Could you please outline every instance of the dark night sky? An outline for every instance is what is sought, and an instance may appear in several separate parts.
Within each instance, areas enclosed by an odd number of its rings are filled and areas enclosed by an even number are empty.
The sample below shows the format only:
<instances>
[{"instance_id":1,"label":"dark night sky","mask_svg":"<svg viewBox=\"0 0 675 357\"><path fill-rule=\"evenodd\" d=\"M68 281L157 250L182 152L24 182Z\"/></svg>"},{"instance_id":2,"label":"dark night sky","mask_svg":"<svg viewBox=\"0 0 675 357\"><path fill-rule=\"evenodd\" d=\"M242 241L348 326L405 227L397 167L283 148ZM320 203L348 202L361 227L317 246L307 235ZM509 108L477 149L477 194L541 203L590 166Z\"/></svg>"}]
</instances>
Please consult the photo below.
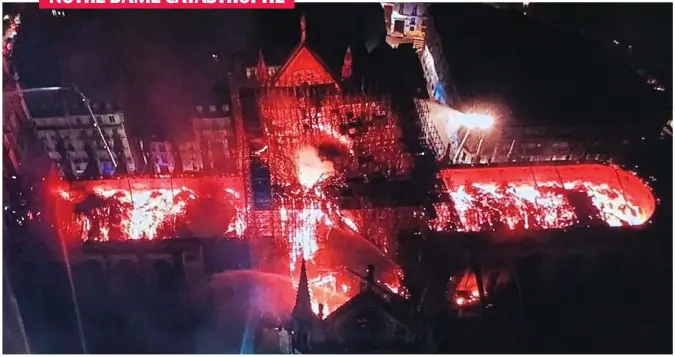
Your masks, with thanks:
<instances>
[{"instance_id":1,"label":"dark night sky","mask_svg":"<svg viewBox=\"0 0 675 357\"><path fill-rule=\"evenodd\" d=\"M584 25L583 20L568 14L567 18L578 22L568 21L565 28L535 21L519 12L493 8L479 4L444 4L432 7L432 14L444 21L436 21L439 31L443 34L452 73L463 97L503 101L511 107L513 117L520 122L587 123L609 123L617 121L642 121L663 113L664 106L668 117L672 109L671 92L655 92L629 65L624 56L616 55L599 44L584 40L574 29ZM672 42L667 42L671 51L664 51L672 55ZM672 78L672 66L666 78ZM661 126L665 119L661 116L658 121ZM601 11L614 4L605 4ZM589 16L579 9L580 16ZM601 26L598 22L586 22Z\"/></svg>"},{"instance_id":2,"label":"dark night sky","mask_svg":"<svg viewBox=\"0 0 675 357\"><path fill-rule=\"evenodd\" d=\"M54 18L46 11L39 12L35 6L26 9L14 57L27 87L57 84L64 80L76 83L92 97L116 96L124 102L126 112L137 133L148 133L167 123L185 122L188 109L194 105L212 101L209 91L217 69L211 55L215 53L222 59L234 53L245 59L254 59L257 48L263 47L269 64L281 61L299 40L299 14L306 13L309 43L330 63L339 63L348 45L365 54L365 45L383 44L384 30L382 9L378 3L366 4L299 4L295 10L273 11L125 11L67 12L66 18ZM655 93L621 60L592 43L587 43L572 31L563 31L516 14L478 4L436 4L437 23L444 37L451 69L461 93L466 100L483 99L505 103L518 120L533 122L575 122L593 120L645 120L672 110L671 93ZM68 78L59 77L56 64L70 63L72 75ZM578 19L569 10L566 16L579 22L588 21L590 11ZM650 48L657 48L672 58L672 41L668 50L649 42ZM667 78L672 77L672 67L668 67ZM665 19L653 19L663 26Z\"/></svg>"},{"instance_id":3,"label":"dark night sky","mask_svg":"<svg viewBox=\"0 0 675 357\"><path fill-rule=\"evenodd\" d=\"M19 42L15 51L15 61L22 74L22 79L27 87L54 85L62 82L75 83L92 98L118 97L123 101L127 116L134 125L133 130L139 134L155 132L166 123L174 124L184 122L190 108L197 104L206 104L214 101L211 89L218 69L211 55L217 54L221 60L231 55L254 59L258 48L263 47L270 63L282 61L299 39L299 19L302 12L306 13L310 42L338 44L341 57L350 42L372 41L380 38L374 33L383 32L381 7L377 4L346 6L333 5L299 5L296 10L258 12L246 11L105 11L70 11L65 18L53 18L50 12L38 10L34 7L25 9ZM62 67L70 67L70 76L66 78L58 73L56 62ZM338 14L347 15L356 8L361 17L332 16ZM371 18L364 22L364 15ZM169 131L180 130L172 127Z\"/></svg>"}]
</instances>

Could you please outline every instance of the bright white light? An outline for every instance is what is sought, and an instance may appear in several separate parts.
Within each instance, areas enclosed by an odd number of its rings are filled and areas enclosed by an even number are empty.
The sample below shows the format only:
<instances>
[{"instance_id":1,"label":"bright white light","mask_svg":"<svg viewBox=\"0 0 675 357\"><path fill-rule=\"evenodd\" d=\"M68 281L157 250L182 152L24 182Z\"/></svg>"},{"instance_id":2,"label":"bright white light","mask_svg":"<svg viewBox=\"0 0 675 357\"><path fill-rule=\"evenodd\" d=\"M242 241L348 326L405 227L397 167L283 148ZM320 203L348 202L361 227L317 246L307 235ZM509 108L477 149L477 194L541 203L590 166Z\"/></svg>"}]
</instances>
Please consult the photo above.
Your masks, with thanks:
<instances>
[{"instance_id":1,"label":"bright white light","mask_svg":"<svg viewBox=\"0 0 675 357\"><path fill-rule=\"evenodd\" d=\"M493 116L486 114L468 113L463 116L461 125L474 129L474 128L481 129L488 129L493 126L495 120Z\"/></svg>"},{"instance_id":2,"label":"bright white light","mask_svg":"<svg viewBox=\"0 0 675 357\"><path fill-rule=\"evenodd\" d=\"M326 178L334 171L332 162L328 161L322 161L316 149L309 147L303 147L296 152L296 167L298 179L301 185L307 188L311 188L317 183Z\"/></svg>"}]
</instances>

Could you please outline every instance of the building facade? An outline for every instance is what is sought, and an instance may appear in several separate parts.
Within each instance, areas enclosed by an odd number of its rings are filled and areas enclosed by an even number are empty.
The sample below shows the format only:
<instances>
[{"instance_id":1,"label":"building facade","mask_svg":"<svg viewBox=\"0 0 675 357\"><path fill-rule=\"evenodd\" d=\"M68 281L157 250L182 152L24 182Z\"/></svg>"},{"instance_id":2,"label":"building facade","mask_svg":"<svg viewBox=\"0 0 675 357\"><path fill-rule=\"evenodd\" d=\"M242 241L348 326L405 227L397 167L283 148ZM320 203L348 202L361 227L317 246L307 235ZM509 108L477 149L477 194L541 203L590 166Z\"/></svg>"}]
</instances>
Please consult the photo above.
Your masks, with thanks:
<instances>
[{"instance_id":1,"label":"building facade","mask_svg":"<svg viewBox=\"0 0 675 357\"><path fill-rule=\"evenodd\" d=\"M438 103L446 105L456 105L459 99L453 80L450 74L449 65L443 50L441 35L436 31L433 18L429 12L430 4L418 3L383 3L385 18L385 25L387 34L386 41L392 48L396 48L401 44L412 44L419 57L425 80L429 98ZM460 140L457 133L449 133L450 145L450 155L454 155L459 148Z\"/></svg>"},{"instance_id":2,"label":"building facade","mask_svg":"<svg viewBox=\"0 0 675 357\"><path fill-rule=\"evenodd\" d=\"M427 4L421 3L383 3L384 13L385 11L386 41L392 48L396 48L401 44L412 43L417 50L421 50L424 42L427 26L428 17L427 14Z\"/></svg>"},{"instance_id":3,"label":"building facade","mask_svg":"<svg viewBox=\"0 0 675 357\"><path fill-rule=\"evenodd\" d=\"M458 96L452 79L450 75L448 62L443 52L441 37L434 27L434 20L429 11L429 4L419 3L382 3L384 8L386 33L386 41L392 48L396 48L401 44L412 44L419 55L420 61L427 84L427 89L429 97L440 103L452 105L457 102Z\"/></svg>"},{"instance_id":4,"label":"building facade","mask_svg":"<svg viewBox=\"0 0 675 357\"><path fill-rule=\"evenodd\" d=\"M50 158L58 163L63 173L68 176L93 175L109 175L136 172L136 166L133 153L125 126L125 115L117 104L112 102L98 103L90 103L92 114L80 98L65 94L50 97L42 96L36 96L29 104L35 129L37 134Z\"/></svg>"},{"instance_id":5,"label":"building facade","mask_svg":"<svg viewBox=\"0 0 675 357\"><path fill-rule=\"evenodd\" d=\"M155 173L173 173L176 166L176 162L174 154L174 145L169 141L150 141L150 156Z\"/></svg>"},{"instance_id":6,"label":"building facade","mask_svg":"<svg viewBox=\"0 0 675 357\"><path fill-rule=\"evenodd\" d=\"M157 143L157 149L161 150L162 144L167 152L173 152L172 156L166 155L166 160L173 160L171 164L165 164L174 167L178 166L185 172L203 172L232 175L238 172L236 144L232 118L231 107L229 103L220 104L196 105L190 119L190 131L178 139L175 145L167 142L163 144ZM162 160L161 151L158 151L160 161Z\"/></svg>"},{"instance_id":7,"label":"building facade","mask_svg":"<svg viewBox=\"0 0 675 357\"><path fill-rule=\"evenodd\" d=\"M199 143L194 140L186 140L184 141L180 141L179 145L179 154L182 165L183 172L201 172L204 166L201 153L199 149Z\"/></svg>"},{"instance_id":8,"label":"building facade","mask_svg":"<svg viewBox=\"0 0 675 357\"><path fill-rule=\"evenodd\" d=\"M529 125L503 126L487 132L479 132L469 133L462 152L455 163L462 164L479 164L521 162L575 161L596 161L622 163L632 149L644 139L644 130L638 127L598 126Z\"/></svg>"},{"instance_id":9,"label":"building facade","mask_svg":"<svg viewBox=\"0 0 675 357\"><path fill-rule=\"evenodd\" d=\"M641 145L650 134L650 127L638 125L556 125L506 124L499 121L488 127L468 127L471 123L462 124L465 119L471 117L450 107L425 100L416 100L417 108L426 142L441 164L479 164L525 162L568 161L596 161L620 163L627 163L635 149ZM453 150L453 137L458 140L457 150Z\"/></svg>"},{"instance_id":10,"label":"building facade","mask_svg":"<svg viewBox=\"0 0 675 357\"><path fill-rule=\"evenodd\" d=\"M236 161L235 142L235 138L233 134L233 126L231 110L229 103L219 105L197 106L192 122L193 134L202 158L202 170L209 172L225 174L235 174L237 169Z\"/></svg>"},{"instance_id":11,"label":"building facade","mask_svg":"<svg viewBox=\"0 0 675 357\"><path fill-rule=\"evenodd\" d=\"M20 16L16 14L8 14L3 21L3 30L4 34L3 43L3 147L5 154L3 165L7 168L11 168L15 172L19 172L22 160L25 153L27 143L25 142L27 138L26 132L30 118L30 114L27 108L18 75L15 70L12 64L12 56L14 41L17 35L20 22Z\"/></svg>"}]
</instances>

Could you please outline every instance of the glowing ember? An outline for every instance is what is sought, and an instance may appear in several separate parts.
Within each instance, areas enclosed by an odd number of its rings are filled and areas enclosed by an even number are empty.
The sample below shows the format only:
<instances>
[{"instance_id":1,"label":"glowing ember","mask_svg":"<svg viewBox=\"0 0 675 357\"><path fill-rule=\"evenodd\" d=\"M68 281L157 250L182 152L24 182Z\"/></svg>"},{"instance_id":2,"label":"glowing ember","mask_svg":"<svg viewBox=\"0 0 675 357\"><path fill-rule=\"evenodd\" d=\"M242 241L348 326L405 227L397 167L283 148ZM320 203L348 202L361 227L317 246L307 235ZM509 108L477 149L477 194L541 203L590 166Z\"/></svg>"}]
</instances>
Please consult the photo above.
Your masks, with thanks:
<instances>
[{"instance_id":1,"label":"glowing ember","mask_svg":"<svg viewBox=\"0 0 675 357\"><path fill-rule=\"evenodd\" d=\"M460 308L477 305L480 301L480 295L476 278L476 276L468 269L461 277L457 285L454 290L451 301L453 302L455 306Z\"/></svg>"},{"instance_id":2,"label":"glowing ember","mask_svg":"<svg viewBox=\"0 0 675 357\"><path fill-rule=\"evenodd\" d=\"M3 56L11 55L14 45L14 41L13 41L17 34L18 28L21 23L20 15L10 15L8 14L3 16L3 28L4 32L3 37Z\"/></svg>"},{"instance_id":3,"label":"glowing ember","mask_svg":"<svg viewBox=\"0 0 675 357\"><path fill-rule=\"evenodd\" d=\"M185 188L180 188L175 194L170 190L162 189L137 192L132 196L128 191L120 190L113 190L95 189L95 195L87 200L101 200L101 202L91 202L91 206L82 208L85 210L78 214L78 220L83 228L81 233L86 234L96 232L92 229L95 224L102 235L98 237L88 237L93 239L106 241L110 239L109 235L112 227L118 228L120 236L133 240L140 239L156 239L160 227L173 218L183 215L187 204L186 200L180 199L181 193L186 192L190 199L195 199L194 193ZM86 206L90 202L81 202Z\"/></svg>"},{"instance_id":4,"label":"glowing ember","mask_svg":"<svg viewBox=\"0 0 675 357\"><path fill-rule=\"evenodd\" d=\"M303 147L298 150L296 154L297 175L299 183L307 188L310 188L333 173L333 164L329 161L322 161L316 149L309 147Z\"/></svg>"},{"instance_id":5,"label":"glowing ember","mask_svg":"<svg viewBox=\"0 0 675 357\"><path fill-rule=\"evenodd\" d=\"M240 195L237 190L230 188L223 188L223 183L193 179L176 180L176 184L182 183L187 185L174 187L173 182L161 179L135 180L136 188L128 181L92 181L85 184L90 187L80 191L75 188L59 188L56 195L67 205L62 206L61 213L72 212L71 224L63 227L67 237L77 237L83 240L103 241L116 240L160 239L181 236L198 236L210 237L223 235L232 236L241 236L246 226Z\"/></svg>"},{"instance_id":6,"label":"glowing ember","mask_svg":"<svg viewBox=\"0 0 675 357\"><path fill-rule=\"evenodd\" d=\"M438 230L477 231L508 229L551 229L568 227L579 223L588 224L595 222L603 223L613 227L637 226L645 223L654 212L655 201L647 186L637 178L624 172L620 176L613 167L599 165L578 165L558 168L553 167L482 169L448 170L445 174L445 179L451 201L455 209L444 203L436 205L439 218L431 222L431 227ZM545 174L559 179L554 181L541 180Z\"/></svg>"},{"instance_id":7,"label":"glowing ember","mask_svg":"<svg viewBox=\"0 0 675 357\"><path fill-rule=\"evenodd\" d=\"M359 136L364 139L379 136L388 137L382 142L388 145L399 145L396 134L394 117L385 115L380 104L373 101L365 102L360 98L351 103L341 96L331 95L324 96L319 106L311 96L306 97L294 91L286 93L282 90L267 92L260 101L269 141L259 153L269 166L273 184L281 188L274 200L275 208L272 213L277 224L272 234L278 239L282 240L287 248L289 271L296 285L301 258L306 262L313 308L317 313L319 304L324 305L324 316L341 305L356 292L361 280L345 269L363 270L359 264L348 264L349 255L340 244L333 243L329 239L345 239L340 234L330 235L331 231L349 232L358 235L360 230L354 219L341 212L334 200L327 197L324 186L328 183L339 185L345 173L358 167L359 162L355 155L355 146L363 151L356 128L347 128L350 118L357 117L361 120L370 120L382 127L368 126L373 131L366 131ZM396 291L400 290L398 276L394 274L382 284ZM374 259L384 256L382 250L368 246L362 253ZM384 155L372 155L378 163L386 159ZM376 147L396 153L387 146ZM382 166L393 166L391 162L382 162Z\"/></svg>"}]
</instances>

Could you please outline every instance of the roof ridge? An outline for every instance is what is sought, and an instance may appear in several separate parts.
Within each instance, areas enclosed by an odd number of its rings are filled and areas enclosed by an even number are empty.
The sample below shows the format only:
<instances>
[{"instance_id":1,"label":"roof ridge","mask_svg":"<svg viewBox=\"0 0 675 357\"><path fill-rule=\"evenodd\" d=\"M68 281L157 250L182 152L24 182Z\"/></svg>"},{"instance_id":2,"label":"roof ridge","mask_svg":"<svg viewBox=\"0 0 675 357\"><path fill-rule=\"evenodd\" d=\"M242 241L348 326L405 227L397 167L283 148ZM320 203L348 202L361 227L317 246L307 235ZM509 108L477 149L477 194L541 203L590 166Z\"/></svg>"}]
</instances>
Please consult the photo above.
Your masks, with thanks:
<instances>
[{"instance_id":1,"label":"roof ridge","mask_svg":"<svg viewBox=\"0 0 675 357\"><path fill-rule=\"evenodd\" d=\"M339 79L335 74L333 70L326 64L320 56L308 46L306 42L299 42L294 48L286 59L284 63L281 68L277 71L273 77L270 82L272 85L276 85L278 81L291 64L293 59L298 55L303 48L322 66L331 77L336 84L340 83Z\"/></svg>"}]
</instances>

